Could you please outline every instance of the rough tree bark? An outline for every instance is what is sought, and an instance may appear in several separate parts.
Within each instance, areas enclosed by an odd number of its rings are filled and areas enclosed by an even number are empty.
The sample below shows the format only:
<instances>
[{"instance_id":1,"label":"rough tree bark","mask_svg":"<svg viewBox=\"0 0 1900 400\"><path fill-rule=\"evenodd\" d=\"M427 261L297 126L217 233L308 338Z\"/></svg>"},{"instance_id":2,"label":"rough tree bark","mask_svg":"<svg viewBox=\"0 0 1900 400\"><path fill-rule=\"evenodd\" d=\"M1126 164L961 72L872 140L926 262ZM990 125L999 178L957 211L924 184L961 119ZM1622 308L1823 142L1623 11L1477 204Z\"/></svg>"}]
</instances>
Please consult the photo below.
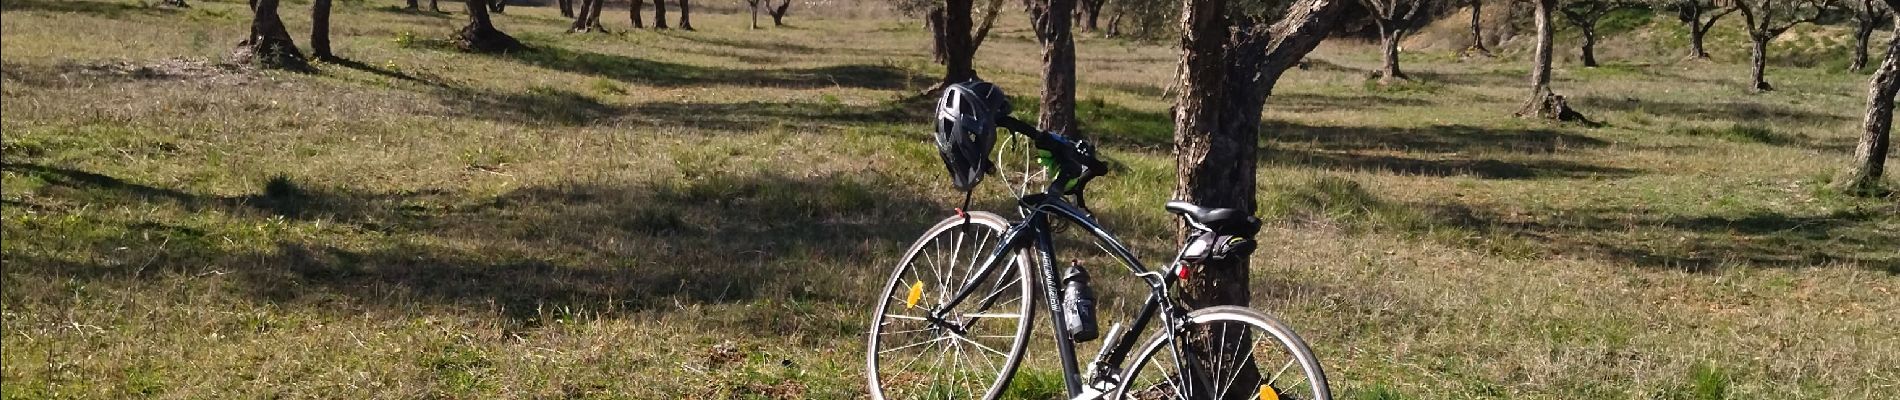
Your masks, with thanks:
<instances>
[{"instance_id":1,"label":"rough tree bark","mask_svg":"<svg viewBox=\"0 0 1900 400\"><path fill-rule=\"evenodd\" d=\"M1900 89L1900 27L1895 27L1894 38L1890 39L1885 58L1870 80L1868 92L1868 103L1862 126L1862 136L1856 148L1855 157L1856 162L1845 177L1837 180L1837 187L1848 193L1866 196L1877 196L1885 193L1881 185L1885 162L1890 152L1890 136L1896 91Z\"/></svg>"},{"instance_id":2,"label":"rough tree bark","mask_svg":"<svg viewBox=\"0 0 1900 400\"><path fill-rule=\"evenodd\" d=\"M242 63L253 63L261 67L300 70L308 69L309 65L285 27L278 13L279 0L256 0L253 7L254 16L249 33L246 39L240 42L238 49L234 53L233 58Z\"/></svg>"},{"instance_id":3,"label":"rough tree bark","mask_svg":"<svg viewBox=\"0 0 1900 400\"><path fill-rule=\"evenodd\" d=\"M1536 31L1536 45L1533 54L1533 66L1530 77L1532 89L1530 97L1516 114L1518 117L1551 119L1563 121L1578 121L1590 124L1582 115L1569 107L1564 97L1554 93L1550 86L1552 69L1553 45L1553 30L1551 15L1556 7L1556 0L1531 0L1534 5L1533 18Z\"/></svg>"},{"instance_id":4,"label":"rough tree bark","mask_svg":"<svg viewBox=\"0 0 1900 400\"><path fill-rule=\"evenodd\" d=\"M406 4L405 9L413 11L419 9L418 0L406 0Z\"/></svg>"},{"instance_id":5,"label":"rough tree bark","mask_svg":"<svg viewBox=\"0 0 1900 400\"><path fill-rule=\"evenodd\" d=\"M1174 108L1174 150L1177 155L1177 182L1174 197L1207 207L1237 208L1250 213L1256 209L1255 174L1261 112L1267 98L1282 73L1310 52L1331 31L1345 2L1341 0L1300 0L1291 4L1282 18L1270 27L1256 16L1229 16L1227 0L1184 0L1182 7L1182 53L1177 84L1181 89ZM1192 308L1224 304L1248 305L1248 260L1241 258L1202 266L1183 283L1182 299Z\"/></svg>"},{"instance_id":6,"label":"rough tree bark","mask_svg":"<svg viewBox=\"0 0 1900 400\"><path fill-rule=\"evenodd\" d=\"M1066 134L1079 134L1075 119L1075 57L1071 21L1077 0L1027 0L1033 29L1042 48L1043 62L1043 83L1039 121L1039 129Z\"/></svg>"},{"instance_id":7,"label":"rough tree bark","mask_svg":"<svg viewBox=\"0 0 1900 400\"><path fill-rule=\"evenodd\" d=\"M332 4L332 0L313 0L312 5L312 31L311 35L312 55L315 59L329 61L337 59L332 52L330 41L330 20Z\"/></svg>"},{"instance_id":8,"label":"rough tree bark","mask_svg":"<svg viewBox=\"0 0 1900 400\"><path fill-rule=\"evenodd\" d=\"M791 0L782 0L781 3L770 11L770 15L773 21L774 27L780 27L784 26L783 19L787 14Z\"/></svg>"},{"instance_id":9,"label":"rough tree bark","mask_svg":"<svg viewBox=\"0 0 1900 400\"><path fill-rule=\"evenodd\" d=\"M1765 69L1766 47L1772 36L1750 34L1751 46L1751 67L1750 71L1751 83L1751 89L1758 92L1764 92L1774 90L1772 85L1765 80Z\"/></svg>"},{"instance_id":10,"label":"rough tree bark","mask_svg":"<svg viewBox=\"0 0 1900 400\"><path fill-rule=\"evenodd\" d=\"M430 0L430 3L429 7L431 12L435 12L440 13L441 11L439 7L439 0Z\"/></svg>"},{"instance_id":11,"label":"rough tree bark","mask_svg":"<svg viewBox=\"0 0 1900 400\"><path fill-rule=\"evenodd\" d=\"M465 6L470 17L469 24L462 29L458 36L458 46L464 51L488 53L493 52L503 52L525 48L518 40L496 29L493 25L488 12L485 0L465 0Z\"/></svg>"},{"instance_id":12,"label":"rough tree bark","mask_svg":"<svg viewBox=\"0 0 1900 400\"><path fill-rule=\"evenodd\" d=\"M933 32L934 40L940 50L946 70L943 80L944 85L966 81L977 77L973 67L973 58L976 48L970 33L972 28L971 12L973 7L972 0L946 0L940 9L932 11L934 18L938 18L937 29Z\"/></svg>"},{"instance_id":13,"label":"rough tree bark","mask_svg":"<svg viewBox=\"0 0 1900 400\"><path fill-rule=\"evenodd\" d=\"M1410 78L1399 69L1399 43L1403 35L1400 31L1404 30L1384 23L1377 23L1382 41L1382 67L1380 73L1380 83L1389 85Z\"/></svg>"},{"instance_id":14,"label":"rough tree bark","mask_svg":"<svg viewBox=\"0 0 1900 400\"><path fill-rule=\"evenodd\" d=\"M629 17L632 27L637 28L645 28L642 18L644 0L632 0L630 4Z\"/></svg>"},{"instance_id":15,"label":"rough tree bark","mask_svg":"<svg viewBox=\"0 0 1900 400\"><path fill-rule=\"evenodd\" d=\"M679 29L687 31L693 31L695 30L691 23L690 16L690 4L689 0L679 0L680 12Z\"/></svg>"},{"instance_id":16,"label":"rough tree bark","mask_svg":"<svg viewBox=\"0 0 1900 400\"><path fill-rule=\"evenodd\" d=\"M666 6L666 0L654 0L655 10L655 21L652 27L657 30L661 30L670 29L667 23Z\"/></svg>"},{"instance_id":17,"label":"rough tree bark","mask_svg":"<svg viewBox=\"0 0 1900 400\"><path fill-rule=\"evenodd\" d=\"M565 18L570 18L575 17L573 10L573 5L571 0L558 0L557 3L561 16Z\"/></svg>"}]
</instances>

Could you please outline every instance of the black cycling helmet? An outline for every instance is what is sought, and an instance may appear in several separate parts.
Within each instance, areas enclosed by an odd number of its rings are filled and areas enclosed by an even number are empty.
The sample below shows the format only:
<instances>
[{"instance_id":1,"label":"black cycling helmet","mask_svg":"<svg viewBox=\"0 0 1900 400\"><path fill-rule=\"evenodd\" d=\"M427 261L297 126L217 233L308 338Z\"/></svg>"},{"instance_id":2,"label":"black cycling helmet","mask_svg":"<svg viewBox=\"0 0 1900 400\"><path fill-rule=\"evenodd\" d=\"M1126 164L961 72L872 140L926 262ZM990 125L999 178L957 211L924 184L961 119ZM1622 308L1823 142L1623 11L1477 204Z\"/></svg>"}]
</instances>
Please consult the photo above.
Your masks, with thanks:
<instances>
[{"instance_id":1,"label":"black cycling helmet","mask_svg":"<svg viewBox=\"0 0 1900 400\"><path fill-rule=\"evenodd\" d=\"M967 192L973 189L994 166L987 156L994 145L996 137L997 119L1005 117L1012 111L1008 100L1001 89L990 83L974 79L966 82L947 85L937 105L935 137L940 155L951 175L956 188Z\"/></svg>"}]
</instances>

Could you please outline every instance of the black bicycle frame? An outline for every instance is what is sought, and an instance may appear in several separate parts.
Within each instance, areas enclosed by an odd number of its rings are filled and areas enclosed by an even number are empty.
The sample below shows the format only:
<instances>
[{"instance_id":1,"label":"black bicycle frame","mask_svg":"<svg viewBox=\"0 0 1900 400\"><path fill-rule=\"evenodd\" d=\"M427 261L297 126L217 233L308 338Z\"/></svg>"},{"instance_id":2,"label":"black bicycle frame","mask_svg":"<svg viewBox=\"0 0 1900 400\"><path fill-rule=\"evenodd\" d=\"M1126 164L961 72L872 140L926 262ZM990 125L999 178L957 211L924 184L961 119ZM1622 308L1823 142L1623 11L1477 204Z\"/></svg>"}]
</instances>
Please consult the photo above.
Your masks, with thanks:
<instances>
[{"instance_id":1,"label":"black bicycle frame","mask_svg":"<svg viewBox=\"0 0 1900 400\"><path fill-rule=\"evenodd\" d=\"M1078 364L1071 333L1063 322L1063 304L1058 273L1056 269L1050 218L1062 218L1086 230L1132 273L1146 282L1150 289L1150 295L1128 329L1111 338L1092 363L1100 367L1119 369L1141 333L1158 312L1165 318L1164 334L1173 335L1178 314L1175 305L1169 301L1166 290L1173 276L1149 270L1121 243L1086 212L1057 195L1034 194L1023 197L1021 206L1028 210L1026 220L1009 227L1000 239L997 247L983 263L982 267L966 281L952 298L932 313L931 319L941 321L946 317L945 313L964 301L1000 265L1010 259L1009 254L1027 241L1032 241L1041 260L1038 267L1041 277L1039 281L1051 318L1069 396L1074 397L1082 393L1083 377ZM1179 264L1182 254L1178 251L1170 265Z\"/></svg>"}]
</instances>

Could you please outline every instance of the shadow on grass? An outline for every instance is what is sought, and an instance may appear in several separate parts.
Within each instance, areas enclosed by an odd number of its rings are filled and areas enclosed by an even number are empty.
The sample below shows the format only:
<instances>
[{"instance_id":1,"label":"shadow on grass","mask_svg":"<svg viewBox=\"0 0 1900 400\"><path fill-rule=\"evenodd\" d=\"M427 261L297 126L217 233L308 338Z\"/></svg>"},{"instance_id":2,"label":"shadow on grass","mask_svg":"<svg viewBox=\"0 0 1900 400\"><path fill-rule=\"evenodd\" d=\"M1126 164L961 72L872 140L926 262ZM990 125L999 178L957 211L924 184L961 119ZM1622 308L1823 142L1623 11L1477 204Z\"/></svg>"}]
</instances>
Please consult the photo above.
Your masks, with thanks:
<instances>
[{"instance_id":1,"label":"shadow on grass","mask_svg":"<svg viewBox=\"0 0 1900 400\"><path fill-rule=\"evenodd\" d=\"M418 306L498 312L520 327L541 324L551 309L609 317L702 304L719 304L769 298L777 301L858 304L881 283L882 268L931 220L917 218L916 210L944 207L880 176L701 173L660 183L579 182L527 187L490 197L449 190L374 193L302 186L289 179L272 180L260 194L234 197L210 196L133 183L97 173L28 164L5 164L7 172L40 177L47 182L33 196L108 206L181 206L193 212L214 210L244 226L279 215L349 227L371 241L339 240L323 235L288 235L260 238L276 243L267 249L235 251L218 239L233 232L149 222L104 219L83 228L123 231L117 234L43 240L22 246L81 246L106 255L143 235L166 238L170 248L160 248L144 263L112 263L99 256L42 256L43 252L10 250L8 273L76 279L138 279L141 273L164 271L191 276L218 270L238 278L237 292L284 306L305 306L346 312L368 308L411 310Z\"/></svg>"},{"instance_id":2,"label":"shadow on grass","mask_svg":"<svg viewBox=\"0 0 1900 400\"><path fill-rule=\"evenodd\" d=\"M1272 121L1264 124L1263 131L1272 143L1294 145L1305 144L1316 148L1333 151L1388 150L1408 152L1438 153L1503 152L1534 154L1550 154L1579 149L1599 148L1607 146L1608 142L1593 137L1547 129L1503 129L1453 124L1403 128L1351 126L1316 126L1285 122Z\"/></svg>"},{"instance_id":3,"label":"shadow on grass","mask_svg":"<svg viewBox=\"0 0 1900 400\"><path fill-rule=\"evenodd\" d=\"M626 82L660 86L697 86L720 85L804 88L843 87L892 90L897 89L909 90L932 81L929 77L899 67L866 65L842 65L812 68L768 69L733 69L697 66L561 48L550 44L539 44L529 51L508 53L499 57L547 69L599 76Z\"/></svg>"},{"instance_id":4,"label":"shadow on grass","mask_svg":"<svg viewBox=\"0 0 1900 400\"><path fill-rule=\"evenodd\" d=\"M1549 179L1622 178L1638 175L1640 171L1631 169L1593 165L1557 160L1537 160L1517 161L1482 158L1453 157L1437 158L1415 158L1391 155L1276 148L1262 152L1265 161L1285 165L1294 165L1344 171L1370 171L1412 176L1445 177L1464 176L1485 179Z\"/></svg>"},{"instance_id":5,"label":"shadow on grass","mask_svg":"<svg viewBox=\"0 0 1900 400\"><path fill-rule=\"evenodd\" d=\"M90 14L110 18L117 18L129 14L162 15L174 13L179 10L173 8L141 5L122 2L112 2L81 0L8 0L0 3L0 11L11 12L34 11L60 13L73 13Z\"/></svg>"},{"instance_id":6,"label":"shadow on grass","mask_svg":"<svg viewBox=\"0 0 1900 400\"><path fill-rule=\"evenodd\" d=\"M397 14L430 17L437 19L449 19L453 16L447 12L424 10L426 9L410 9L403 6L390 5L386 6L371 8L377 11Z\"/></svg>"},{"instance_id":7,"label":"shadow on grass","mask_svg":"<svg viewBox=\"0 0 1900 400\"><path fill-rule=\"evenodd\" d=\"M448 88L448 84L438 81L425 79L399 71L380 67L347 58L334 58L323 61L329 64L365 72L392 79L440 88Z\"/></svg>"},{"instance_id":8,"label":"shadow on grass","mask_svg":"<svg viewBox=\"0 0 1900 400\"><path fill-rule=\"evenodd\" d=\"M1694 215L1669 215L1634 209L1595 209L1573 210L1536 221L1495 223L1501 229L1540 244L1555 253L1580 253L1639 266L1708 273L1724 265L1800 268L1850 262L1872 269L1900 275L1900 237L1887 230L1900 223L1900 208L1844 210L1808 215L1760 211L1732 214Z\"/></svg>"},{"instance_id":9,"label":"shadow on grass","mask_svg":"<svg viewBox=\"0 0 1900 400\"><path fill-rule=\"evenodd\" d=\"M1607 110L1634 113L1643 113L1651 116L1678 119L1718 121L1779 121L1808 126L1837 124L1852 121L1855 117L1801 110L1788 106L1747 102L1709 102L1693 103L1645 100L1630 98L1616 99L1591 96L1583 96L1572 99L1584 110Z\"/></svg>"},{"instance_id":10,"label":"shadow on grass","mask_svg":"<svg viewBox=\"0 0 1900 400\"><path fill-rule=\"evenodd\" d=\"M1900 205L1880 205L1804 214L1760 210L1732 213L1674 215L1633 208L1586 208L1530 212L1475 209L1460 203L1407 202L1388 200L1350 180L1337 177L1323 177L1312 181L1278 185L1263 189L1260 214L1263 219L1306 226L1325 226L1350 231L1375 231L1395 233L1512 257L1586 258L1639 267L1705 273L1728 267L1759 268L1799 268L1851 264L1872 270L1900 274L1900 235L1892 235L1891 228L1900 225Z\"/></svg>"},{"instance_id":11,"label":"shadow on grass","mask_svg":"<svg viewBox=\"0 0 1900 400\"><path fill-rule=\"evenodd\" d=\"M901 103L861 106L823 102L765 102L750 101L741 103L655 102L636 105L627 110L627 118L642 124L657 126L685 126L704 129L737 131L754 129L777 124L808 127L826 125L904 124L927 121L928 108L906 107Z\"/></svg>"}]
</instances>

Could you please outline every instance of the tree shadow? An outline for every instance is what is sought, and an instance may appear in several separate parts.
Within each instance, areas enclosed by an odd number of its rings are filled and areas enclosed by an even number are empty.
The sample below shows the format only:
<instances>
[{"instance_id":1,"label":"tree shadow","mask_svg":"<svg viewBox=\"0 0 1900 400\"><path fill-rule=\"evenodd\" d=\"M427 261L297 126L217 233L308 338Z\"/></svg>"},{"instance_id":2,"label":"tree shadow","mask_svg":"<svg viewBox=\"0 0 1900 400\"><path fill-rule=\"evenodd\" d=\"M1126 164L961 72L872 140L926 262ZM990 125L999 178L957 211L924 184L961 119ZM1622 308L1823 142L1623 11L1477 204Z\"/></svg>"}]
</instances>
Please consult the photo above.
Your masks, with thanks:
<instances>
[{"instance_id":1,"label":"tree shadow","mask_svg":"<svg viewBox=\"0 0 1900 400\"><path fill-rule=\"evenodd\" d=\"M1362 94L1331 95L1303 93L1273 94L1268 100L1266 108L1271 111L1278 111L1298 113L1306 113L1347 110L1354 111L1364 111L1369 108L1410 107L1433 105L1432 101L1406 97L1390 97Z\"/></svg>"},{"instance_id":2,"label":"tree shadow","mask_svg":"<svg viewBox=\"0 0 1900 400\"><path fill-rule=\"evenodd\" d=\"M380 308L408 311L420 306L468 310L495 310L520 326L537 325L547 310L576 310L609 317L702 304L720 304L757 299L857 303L879 283L885 258L894 257L929 221L916 211L948 207L879 175L806 175L706 171L659 183L577 182L525 187L493 196L439 189L375 192L303 186L286 177L266 184L262 194L222 197L138 184L101 174L63 168L9 163L6 171L36 176L59 188L41 195L107 205L177 205L194 212L216 210L242 220L263 220L278 215L338 225L379 239L361 242L297 235L273 237L265 250L232 251L217 238L230 234L164 222L103 220L101 224L119 224L133 239L61 239L107 252L141 236L164 237L167 243L140 263L110 263L98 258L9 253L8 273L68 279L125 279L160 271L191 275L228 274L237 280L239 293L279 305L349 312Z\"/></svg>"},{"instance_id":3,"label":"tree shadow","mask_svg":"<svg viewBox=\"0 0 1900 400\"><path fill-rule=\"evenodd\" d=\"M1579 149L1607 147L1608 142L1593 137L1547 129L1510 130L1455 124L1447 124L1405 128L1350 126L1319 126L1280 121L1272 121L1264 124L1263 130L1272 143L1287 145L1304 145L1331 151L1391 150L1409 152L1450 153L1489 152L1504 152L1534 154L1550 154Z\"/></svg>"},{"instance_id":4,"label":"tree shadow","mask_svg":"<svg viewBox=\"0 0 1900 400\"><path fill-rule=\"evenodd\" d=\"M641 124L655 126L685 126L716 130L748 130L776 124L800 126L894 123L905 123L925 120L927 108L905 107L903 102L868 106L864 106L825 102L769 102L749 101L738 103L677 102L653 102L638 104L627 109L625 119Z\"/></svg>"},{"instance_id":5,"label":"tree shadow","mask_svg":"<svg viewBox=\"0 0 1900 400\"><path fill-rule=\"evenodd\" d=\"M110 18L117 18L128 14L161 15L176 13L178 9L119 2L106 2L83 0L59 0L55 1L41 0L8 0L0 3L0 11L11 12L34 11L58 13L73 13L90 14Z\"/></svg>"},{"instance_id":6,"label":"tree shadow","mask_svg":"<svg viewBox=\"0 0 1900 400\"><path fill-rule=\"evenodd\" d=\"M395 70L379 67L351 59L338 57L323 61L329 64L365 72L392 79L440 88L449 88L447 84L439 81L426 79Z\"/></svg>"},{"instance_id":7,"label":"tree shadow","mask_svg":"<svg viewBox=\"0 0 1900 400\"><path fill-rule=\"evenodd\" d=\"M1711 272L1725 265L1794 268L1853 262L1871 269L1900 275L1900 237L1885 229L1899 222L1893 209L1852 209L1804 215L1758 210L1739 214L1669 215L1638 209L1602 208L1567 211L1529 221L1491 221L1498 229L1541 245L1558 254L1578 254L1646 267L1674 269L1693 272Z\"/></svg>"},{"instance_id":8,"label":"tree shadow","mask_svg":"<svg viewBox=\"0 0 1900 400\"><path fill-rule=\"evenodd\" d=\"M437 19L450 19L453 15L447 12L433 11L422 9L409 9L404 6L388 5L389 6L374 7L373 10L388 13L417 16L429 17Z\"/></svg>"},{"instance_id":9,"label":"tree shadow","mask_svg":"<svg viewBox=\"0 0 1900 400\"><path fill-rule=\"evenodd\" d=\"M580 126L594 124L626 114L626 109L605 104L591 96L570 90L538 86L522 92L511 92L452 87L445 87L437 91L438 98L458 117L498 121L522 125L536 125L551 124L563 126Z\"/></svg>"},{"instance_id":10,"label":"tree shadow","mask_svg":"<svg viewBox=\"0 0 1900 400\"><path fill-rule=\"evenodd\" d=\"M1632 113L1642 113L1658 117L1715 121L1786 121L1803 125L1828 125L1852 121L1854 117L1801 110L1782 105L1735 101L1685 102L1642 100L1631 97L1617 99L1594 96L1579 96L1571 100L1588 109L1602 109Z\"/></svg>"},{"instance_id":11,"label":"tree shadow","mask_svg":"<svg viewBox=\"0 0 1900 400\"><path fill-rule=\"evenodd\" d=\"M804 88L843 87L890 90L911 88L920 82L929 82L931 78L905 69L891 66L845 65L811 68L765 69L732 69L688 65L609 54L572 50L550 45L540 45L529 51L506 53L500 57L547 69L600 76L621 81L660 86L692 86L725 85Z\"/></svg>"},{"instance_id":12,"label":"tree shadow","mask_svg":"<svg viewBox=\"0 0 1900 400\"><path fill-rule=\"evenodd\" d=\"M1546 179L1623 178L1638 175L1641 171L1626 168L1602 166L1555 160L1510 161L1497 159L1452 157L1435 159L1413 158L1400 156L1323 151L1276 147L1262 152L1263 161L1283 165L1304 166L1346 171L1372 171L1414 176L1447 177L1465 176L1486 179Z\"/></svg>"}]
</instances>

